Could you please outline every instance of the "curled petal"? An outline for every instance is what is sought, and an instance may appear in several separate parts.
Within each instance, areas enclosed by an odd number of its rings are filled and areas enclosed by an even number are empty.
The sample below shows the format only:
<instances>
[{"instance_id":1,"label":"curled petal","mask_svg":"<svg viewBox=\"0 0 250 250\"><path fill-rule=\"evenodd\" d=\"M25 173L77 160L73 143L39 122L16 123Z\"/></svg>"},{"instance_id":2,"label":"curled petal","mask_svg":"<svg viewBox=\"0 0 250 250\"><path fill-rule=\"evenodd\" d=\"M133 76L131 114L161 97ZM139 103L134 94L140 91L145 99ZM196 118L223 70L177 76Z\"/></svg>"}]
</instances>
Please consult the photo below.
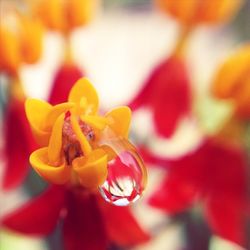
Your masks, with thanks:
<instances>
[{"instance_id":1,"label":"curled petal","mask_svg":"<svg viewBox=\"0 0 250 250\"><path fill-rule=\"evenodd\" d=\"M106 118L98 116L88 115L83 115L82 117L81 115L81 120L85 122L90 125L99 130L103 130L104 129L108 122Z\"/></svg>"},{"instance_id":2,"label":"curled petal","mask_svg":"<svg viewBox=\"0 0 250 250\"><path fill-rule=\"evenodd\" d=\"M60 164L60 158L62 146L62 131L64 120L64 114L61 114L56 121L54 126L53 127L49 143L48 150L48 155L49 163L55 165L53 166L57 166L57 164Z\"/></svg>"},{"instance_id":3,"label":"curled petal","mask_svg":"<svg viewBox=\"0 0 250 250\"><path fill-rule=\"evenodd\" d=\"M82 185L87 188L96 188L101 185L103 184L107 177L108 172L107 167L107 155L104 150L98 149L93 151L92 151L90 155L89 155L86 160L86 157L80 157L75 159L72 163L74 170L77 174Z\"/></svg>"},{"instance_id":4,"label":"curled petal","mask_svg":"<svg viewBox=\"0 0 250 250\"><path fill-rule=\"evenodd\" d=\"M66 112L72 108L73 108L75 104L73 103L65 102L67 103L63 103L53 106L48 114L45 119L46 121L46 130L50 131L59 115L60 115L65 112Z\"/></svg>"},{"instance_id":5,"label":"curled petal","mask_svg":"<svg viewBox=\"0 0 250 250\"><path fill-rule=\"evenodd\" d=\"M25 107L26 115L31 126L34 136L37 141L41 146L45 146L48 145L50 135L50 131L46 130L46 118L53 107L48 103L47 102L35 99L27 99L25 103Z\"/></svg>"},{"instance_id":6,"label":"curled petal","mask_svg":"<svg viewBox=\"0 0 250 250\"><path fill-rule=\"evenodd\" d=\"M128 137L129 127L130 127L131 115L131 109L126 106L122 106L124 107L119 107L112 110L105 115L106 118L108 118L109 124L109 125L114 132L118 135L120 135L124 137Z\"/></svg>"},{"instance_id":7,"label":"curled petal","mask_svg":"<svg viewBox=\"0 0 250 250\"><path fill-rule=\"evenodd\" d=\"M78 104L79 106L79 108L81 108L80 105L82 99L85 98L87 102L87 107L84 107L84 112L85 110L86 114L94 114L97 112L99 104L99 101L98 96L95 89L91 83L85 78L81 78L83 79L78 80L75 84L71 89L68 99L69 102L73 102Z\"/></svg>"},{"instance_id":8,"label":"curled petal","mask_svg":"<svg viewBox=\"0 0 250 250\"><path fill-rule=\"evenodd\" d=\"M30 157L30 162L32 166L38 174L48 181L54 184L64 184L69 181L71 169L67 166L63 164L57 167L58 166L49 165L48 152L48 148L42 148L33 152Z\"/></svg>"},{"instance_id":9,"label":"curled petal","mask_svg":"<svg viewBox=\"0 0 250 250\"><path fill-rule=\"evenodd\" d=\"M56 225L62 208L64 204L64 190L55 186L53 186L47 190L39 196L33 199L22 207L8 215L1 221L2 225L7 228L21 233L35 235L39 236L42 235L46 235L52 232Z\"/></svg>"}]
</instances>

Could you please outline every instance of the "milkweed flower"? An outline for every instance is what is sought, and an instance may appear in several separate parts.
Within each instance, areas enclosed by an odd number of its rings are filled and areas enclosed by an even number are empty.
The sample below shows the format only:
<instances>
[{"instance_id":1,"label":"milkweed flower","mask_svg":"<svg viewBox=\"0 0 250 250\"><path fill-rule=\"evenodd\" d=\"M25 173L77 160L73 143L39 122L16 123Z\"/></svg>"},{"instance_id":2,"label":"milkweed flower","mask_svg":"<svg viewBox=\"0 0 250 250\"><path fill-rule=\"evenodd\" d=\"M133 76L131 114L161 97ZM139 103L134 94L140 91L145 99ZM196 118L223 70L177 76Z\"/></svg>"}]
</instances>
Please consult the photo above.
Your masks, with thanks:
<instances>
[{"instance_id":1,"label":"milkweed flower","mask_svg":"<svg viewBox=\"0 0 250 250\"><path fill-rule=\"evenodd\" d=\"M52 88L48 99L51 104L57 104L63 102L67 100L67 96L71 88L76 80L84 76L84 72L78 67L74 61L71 50L70 45L70 35L73 30L82 26L86 25L90 22L93 17L96 8L97 2L96 0L91 1L87 0L74 0L70 1L66 0L40 0L33 4L32 8L34 16L38 17L42 22L49 30L56 31L60 33L64 36L65 42L65 53L63 61L56 73L52 84Z\"/></svg>"},{"instance_id":2,"label":"milkweed flower","mask_svg":"<svg viewBox=\"0 0 250 250\"><path fill-rule=\"evenodd\" d=\"M188 39L195 26L206 23L207 24L221 23L229 20L237 11L241 5L242 1L240 0L233 1L229 0L177 0L156 0L157 5L165 12L175 17L180 24L181 25L180 34L175 47L171 55L157 66L152 72L141 90L129 104L132 110L137 110L138 108L145 107L149 108L153 115L153 120L156 132L161 136L168 138L172 136L178 124L184 116L189 116L191 113L191 89L189 76L187 72L185 58L185 52Z\"/></svg>"},{"instance_id":3,"label":"milkweed flower","mask_svg":"<svg viewBox=\"0 0 250 250\"><path fill-rule=\"evenodd\" d=\"M5 159L6 164L2 186L5 189L13 188L20 184L24 179L28 170L28 162L27 160L30 153L35 147L35 143L32 138L31 131L25 116L24 106L25 96L19 77L19 70L22 64L25 63L31 64L35 62L40 58L42 50L43 27L40 22L32 20L13 11L7 11L4 15L3 21L0 25L0 41L1 45L0 50L0 72L4 73L8 76L9 82L8 88L9 90L9 98L4 117L3 131L4 143L3 156ZM17 130L17 125L19 129Z\"/></svg>"},{"instance_id":4,"label":"milkweed flower","mask_svg":"<svg viewBox=\"0 0 250 250\"><path fill-rule=\"evenodd\" d=\"M113 242L117 244L128 246L141 243L148 240L149 236L142 230L126 207L118 208L104 201L101 196L110 203L118 205L125 205L139 198L145 186L146 178L146 171L142 161L134 148L127 140L131 114L128 107L120 107L112 110L104 116L98 115L98 97L92 85L85 79L79 79L69 93L68 102L53 106L46 102L30 98L26 102L26 111L34 136L42 147L31 154L30 163L38 174L53 185L39 197L35 199L17 211L6 217L2 224L9 228L23 233L45 235L52 231L60 218L64 221L63 226L64 243L67 250L86 249L106 249L109 243ZM97 193L98 187L102 196Z\"/></svg>"},{"instance_id":5,"label":"milkweed flower","mask_svg":"<svg viewBox=\"0 0 250 250\"><path fill-rule=\"evenodd\" d=\"M233 54L222 64L217 73L214 80L212 87L212 92L215 97L226 100L232 100L236 108L235 112L237 117L249 119L250 117L250 44L247 44L239 49L238 51Z\"/></svg>"},{"instance_id":6,"label":"milkweed flower","mask_svg":"<svg viewBox=\"0 0 250 250\"><path fill-rule=\"evenodd\" d=\"M207 138L199 148L192 152L176 160L160 158L154 156L147 151L144 152L146 161L161 166L167 170L167 174L162 183L149 199L149 204L156 208L163 210L168 214L172 215L189 210L196 205L201 204L204 216L213 233L214 233L226 239L234 242L244 247L246 246L246 240L248 209L247 174L248 165L245 152L239 144L224 143L216 138Z\"/></svg>"}]
</instances>

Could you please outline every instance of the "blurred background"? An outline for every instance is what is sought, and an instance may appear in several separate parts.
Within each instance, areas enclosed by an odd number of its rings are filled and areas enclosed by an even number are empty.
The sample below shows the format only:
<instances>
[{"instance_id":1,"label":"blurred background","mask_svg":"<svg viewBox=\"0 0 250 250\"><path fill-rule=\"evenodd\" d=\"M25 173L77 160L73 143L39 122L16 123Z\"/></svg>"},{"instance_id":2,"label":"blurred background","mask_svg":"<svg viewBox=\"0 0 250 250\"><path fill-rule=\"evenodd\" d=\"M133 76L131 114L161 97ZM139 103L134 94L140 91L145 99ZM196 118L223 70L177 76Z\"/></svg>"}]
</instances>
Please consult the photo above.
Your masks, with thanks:
<instances>
[{"instance_id":1,"label":"blurred background","mask_svg":"<svg viewBox=\"0 0 250 250\"><path fill-rule=\"evenodd\" d=\"M94 13L90 22L85 25L74 27L68 37L74 61L95 86L99 95L101 109L104 111L116 106L130 104L142 89L155 67L166 58L170 57L175 48L181 30L181 26L177 19L158 8L153 0L104 0L97 1ZM192 32L186 45L185 58L187 71L190 79L192 106L192 114L182 118L176 126L171 136L166 138L158 133L154 126L152 114L147 107L143 107L133 113L131 125L130 138L137 147L146 146L148 151L160 158L177 159L186 155L200 147L207 136L212 137L218 133L226 121L230 120L235 109L233 104L216 99L211 96L211 87L218 69L228 56L232 54L243 44L249 42L250 36L250 0L245 0L238 12L227 22L214 25L199 24ZM131 206L136 218L143 228L152 236L148 242L127 249L142 250L182 250L186 249L195 250L239 250L244 248L212 232L202 214L202 205L198 204L192 207L187 218L185 211L174 215L167 213L148 204L148 199L157 191L167 172L165 168L157 167L157 163L145 160L148 171L148 184L143 196L140 200ZM53 88L53 79L64 58L65 48L65 39L61 32L48 28L44 33L42 40L43 47L40 58L32 64L22 63L18 68L20 80L25 96L47 100ZM39 193L47 184L40 179L34 172L30 170L22 185L10 190L4 190L0 185L0 218L4 216L26 202L30 197ZM0 250L33 250L62 249L57 246L58 238L55 234L44 239L26 236L1 227L0 232ZM4 134L5 115L8 105L8 94L9 76L4 69L0 75L1 121L0 152L1 164L0 168L1 180L3 180L7 156L3 156L6 143ZM27 0L0 0L0 17L1 25L8 19L6 10L13 9L25 15L30 15L30 6L37 1ZM248 130L244 137L249 144L249 118L243 121ZM3 53L4 45L0 43ZM112 249L126 249L121 247Z\"/></svg>"}]
</instances>

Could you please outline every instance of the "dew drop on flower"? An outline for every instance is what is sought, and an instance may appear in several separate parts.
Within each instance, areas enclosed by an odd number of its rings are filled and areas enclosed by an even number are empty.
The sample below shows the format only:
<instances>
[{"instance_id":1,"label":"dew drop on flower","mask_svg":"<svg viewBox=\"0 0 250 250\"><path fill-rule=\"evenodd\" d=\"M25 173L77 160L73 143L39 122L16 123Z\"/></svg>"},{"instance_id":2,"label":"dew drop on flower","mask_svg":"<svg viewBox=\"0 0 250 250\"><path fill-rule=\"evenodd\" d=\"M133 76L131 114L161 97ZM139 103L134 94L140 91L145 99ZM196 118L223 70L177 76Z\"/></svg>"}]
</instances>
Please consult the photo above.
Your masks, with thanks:
<instances>
[{"instance_id":1,"label":"dew drop on flower","mask_svg":"<svg viewBox=\"0 0 250 250\"><path fill-rule=\"evenodd\" d=\"M140 198L145 187L147 179L147 173L143 161L138 154L134 146L125 139L123 138L114 138L106 140L103 144L105 145L106 149L110 151L112 156L108 163L108 176L106 180L103 185L99 187L100 192L103 198L107 201L115 205L120 206L125 206L132 202L134 202Z\"/></svg>"}]
</instances>

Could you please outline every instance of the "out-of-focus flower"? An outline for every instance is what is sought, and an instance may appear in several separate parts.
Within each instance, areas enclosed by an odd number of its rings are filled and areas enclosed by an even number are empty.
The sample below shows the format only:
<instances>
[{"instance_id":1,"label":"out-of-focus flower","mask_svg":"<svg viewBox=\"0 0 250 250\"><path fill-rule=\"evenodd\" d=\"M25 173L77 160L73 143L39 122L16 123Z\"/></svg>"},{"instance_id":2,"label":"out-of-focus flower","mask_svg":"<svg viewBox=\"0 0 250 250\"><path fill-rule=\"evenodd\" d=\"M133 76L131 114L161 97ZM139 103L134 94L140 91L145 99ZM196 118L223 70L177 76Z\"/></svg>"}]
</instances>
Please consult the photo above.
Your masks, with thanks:
<instances>
[{"instance_id":1,"label":"out-of-focus flower","mask_svg":"<svg viewBox=\"0 0 250 250\"><path fill-rule=\"evenodd\" d=\"M113 206L102 200L100 195L96 192L98 187L104 183L109 173L108 162L115 161L116 153L108 144L100 144L103 134L107 133L108 139L127 138L131 115L130 110L126 107L115 108L104 116L97 115L98 107L98 97L92 85L85 79L80 79L73 87L69 94L68 102L52 106L45 102L34 99L28 99L26 103L26 113L36 139L43 147L33 152L30 157L30 162L33 167L41 176L54 185L40 196L8 216L3 221L3 225L9 228L23 233L45 235L51 232L55 227L59 219L63 219L63 236L65 249L70 250L82 249L97 250L107 249L109 243L113 243L125 246L130 246L141 243L149 239L149 237L136 222L128 208L120 208ZM116 183L122 193L124 186L120 185L117 178ZM128 173L120 172L119 178ZM130 157L129 165L133 164ZM132 192L131 199L136 195Z\"/></svg>"},{"instance_id":2,"label":"out-of-focus flower","mask_svg":"<svg viewBox=\"0 0 250 250\"><path fill-rule=\"evenodd\" d=\"M190 93L189 79L185 63L181 57L175 55L164 61L153 71L142 89L132 102L129 105L132 110L135 110L142 107L148 107L152 111L156 130L159 134L165 137L170 137L173 133L182 117L190 111L191 94Z\"/></svg>"},{"instance_id":3,"label":"out-of-focus flower","mask_svg":"<svg viewBox=\"0 0 250 250\"><path fill-rule=\"evenodd\" d=\"M1 55L0 60L0 70L7 73L11 75L16 75L19 68L22 63L33 63L37 61L40 57L42 52L42 46L43 28L40 22L36 21L20 15L16 13L13 13L6 16L1 23L0 28L0 45L1 43L0 52Z\"/></svg>"},{"instance_id":4,"label":"out-of-focus flower","mask_svg":"<svg viewBox=\"0 0 250 250\"><path fill-rule=\"evenodd\" d=\"M175 160L159 159L146 151L147 160L155 164L159 164L168 169L168 173L163 182L156 192L150 198L149 203L155 207L163 210L170 214L175 214L190 209L193 205L201 203L204 210L204 214L213 232L220 236L243 246L246 244L246 222L248 205L247 182L247 160L243 150L239 145L229 143L225 144L213 138L208 138L199 149L179 159Z\"/></svg>"},{"instance_id":5,"label":"out-of-focus flower","mask_svg":"<svg viewBox=\"0 0 250 250\"><path fill-rule=\"evenodd\" d=\"M64 0L38 0L38 2L34 4L33 9L34 15L39 17L43 22L49 29L54 30L60 31L63 33L67 33L76 28L83 25L87 24L91 19L94 13L96 5L96 0L88 1L90 0L70 0L72 1Z\"/></svg>"},{"instance_id":6,"label":"out-of-focus flower","mask_svg":"<svg viewBox=\"0 0 250 250\"><path fill-rule=\"evenodd\" d=\"M228 21L238 10L241 6L243 2L242 0L183 0L155 0L156 2L163 11L171 15L184 25L191 26L199 24L209 24L220 23Z\"/></svg>"},{"instance_id":7,"label":"out-of-focus flower","mask_svg":"<svg viewBox=\"0 0 250 250\"><path fill-rule=\"evenodd\" d=\"M73 59L72 52L70 48L70 34L74 29L87 24L92 18L96 9L97 1L95 0L91 1L87 0L74 0L70 1L66 0L38 0L32 7L33 15L39 18L48 29L51 30L57 31L64 35L65 41L65 51L64 60L56 73L54 79L52 83L52 87L48 101L52 104L57 104L61 102L66 102L69 91L77 79L78 79L84 76L84 74L80 68L76 65Z\"/></svg>"},{"instance_id":8,"label":"out-of-focus flower","mask_svg":"<svg viewBox=\"0 0 250 250\"><path fill-rule=\"evenodd\" d=\"M222 99L233 100L236 107L236 112L235 110L236 115L242 118L250 118L250 43L241 48L234 54L229 57L219 69L215 77L212 88L212 91L215 96Z\"/></svg>"},{"instance_id":9,"label":"out-of-focus flower","mask_svg":"<svg viewBox=\"0 0 250 250\"><path fill-rule=\"evenodd\" d=\"M34 149L35 143L32 138L31 130L25 115L24 106L25 96L18 75L20 66L24 63L33 63L37 61L41 55L42 51L42 46L43 28L40 22L32 20L17 13L17 12L12 11L4 13L4 18L0 26L0 41L1 45L0 50L0 72L8 75L10 80L9 87L9 102L5 113L3 133L4 143L4 152L3 156L5 160L6 164L3 181L3 188L8 189L13 188L20 184L26 176L28 168L28 157L31 151Z\"/></svg>"}]
</instances>

